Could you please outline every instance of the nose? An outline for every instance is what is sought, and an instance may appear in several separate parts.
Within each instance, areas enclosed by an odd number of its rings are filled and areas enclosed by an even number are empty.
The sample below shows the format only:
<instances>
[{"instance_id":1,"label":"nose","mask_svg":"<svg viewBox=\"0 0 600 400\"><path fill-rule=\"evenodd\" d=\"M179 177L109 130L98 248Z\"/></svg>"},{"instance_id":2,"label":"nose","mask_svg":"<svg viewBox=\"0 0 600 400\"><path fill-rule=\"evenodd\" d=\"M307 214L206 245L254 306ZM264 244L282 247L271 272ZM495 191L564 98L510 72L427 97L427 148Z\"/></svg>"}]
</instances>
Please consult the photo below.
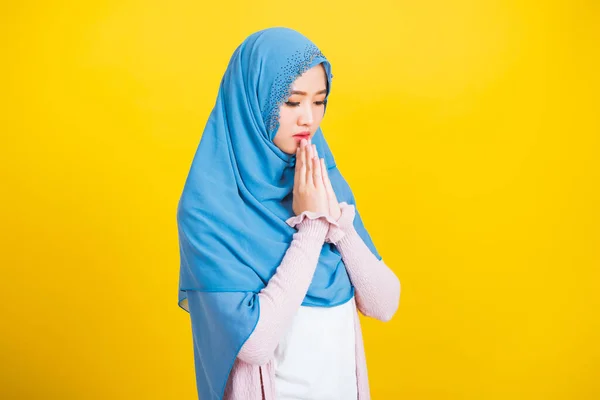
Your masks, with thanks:
<instances>
[{"instance_id":1,"label":"nose","mask_svg":"<svg viewBox=\"0 0 600 400\"><path fill-rule=\"evenodd\" d=\"M299 125L304 126L311 126L314 120L313 115L313 110L310 103L306 106L302 107L300 112L299 119Z\"/></svg>"}]
</instances>

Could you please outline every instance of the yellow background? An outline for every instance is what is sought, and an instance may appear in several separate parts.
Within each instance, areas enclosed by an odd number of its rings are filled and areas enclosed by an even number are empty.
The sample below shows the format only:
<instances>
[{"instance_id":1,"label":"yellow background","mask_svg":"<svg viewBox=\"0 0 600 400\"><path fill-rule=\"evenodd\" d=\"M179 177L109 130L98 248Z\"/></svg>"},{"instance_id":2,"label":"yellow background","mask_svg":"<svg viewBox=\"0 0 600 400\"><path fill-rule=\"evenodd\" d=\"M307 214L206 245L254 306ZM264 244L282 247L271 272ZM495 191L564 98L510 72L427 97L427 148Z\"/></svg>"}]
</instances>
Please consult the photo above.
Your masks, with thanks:
<instances>
[{"instance_id":1,"label":"yellow background","mask_svg":"<svg viewBox=\"0 0 600 400\"><path fill-rule=\"evenodd\" d=\"M179 256L176 228L176 204L225 67L235 47L250 33L269 26L290 26L311 38L330 59L335 77L323 128L341 169L355 191L360 212L382 256L402 281L401 305L393 320L387 323L362 318L373 399L545 399L600 399L600 230L599 3L594 1L371 1L363 3L317 1L279 2L114 1L50 2L21 1L4 4L0 16L2 58L1 173L0 397L7 399L194 399L196 395L189 315L177 306Z\"/></svg>"}]
</instances>

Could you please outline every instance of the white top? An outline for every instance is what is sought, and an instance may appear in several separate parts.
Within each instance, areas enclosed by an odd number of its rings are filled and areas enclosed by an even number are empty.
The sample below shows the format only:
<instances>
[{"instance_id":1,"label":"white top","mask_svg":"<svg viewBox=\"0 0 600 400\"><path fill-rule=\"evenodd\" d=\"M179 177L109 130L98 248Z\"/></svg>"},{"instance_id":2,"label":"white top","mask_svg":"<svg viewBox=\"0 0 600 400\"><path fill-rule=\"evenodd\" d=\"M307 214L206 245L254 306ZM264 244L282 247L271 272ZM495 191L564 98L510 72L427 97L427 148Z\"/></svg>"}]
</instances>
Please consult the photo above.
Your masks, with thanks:
<instances>
[{"instance_id":1,"label":"white top","mask_svg":"<svg viewBox=\"0 0 600 400\"><path fill-rule=\"evenodd\" d=\"M333 307L309 307L301 306L294 318L290 329L284 336L275 351L275 387L277 394L276 400L333 400L357 398L357 387L355 353L354 314L356 310L355 300L353 296L349 302Z\"/></svg>"}]
</instances>

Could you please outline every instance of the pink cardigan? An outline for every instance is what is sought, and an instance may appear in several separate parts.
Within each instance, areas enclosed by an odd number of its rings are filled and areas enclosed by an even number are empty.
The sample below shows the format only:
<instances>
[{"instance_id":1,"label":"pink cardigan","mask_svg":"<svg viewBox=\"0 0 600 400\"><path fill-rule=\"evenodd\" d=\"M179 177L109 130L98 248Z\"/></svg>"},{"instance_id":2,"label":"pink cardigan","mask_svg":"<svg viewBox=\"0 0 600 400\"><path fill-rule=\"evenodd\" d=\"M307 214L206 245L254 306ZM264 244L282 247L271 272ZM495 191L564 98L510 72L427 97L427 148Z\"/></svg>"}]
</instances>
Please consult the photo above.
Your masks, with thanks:
<instances>
[{"instance_id":1,"label":"pink cardigan","mask_svg":"<svg viewBox=\"0 0 600 400\"><path fill-rule=\"evenodd\" d=\"M353 226L355 207L341 202L342 214L337 222L329 216L310 212L305 212L287 221L290 226L296 226L298 230L293 236L293 240L276 272L259 294L260 316L254 331L242 347L234 363L225 390L223 400L275 400L274 371L274 352L280 339L289 327L305 296L314 274L324 241L334 243L341 255L354 288L357 308L362 314L383 321L389 321L398 309L400 294L400 282L394 272L373 254ZM366 360L360 324L357 311L354 316L357 385L358 389L358 400L370 399Z\"/></svg>"}]
</instances>

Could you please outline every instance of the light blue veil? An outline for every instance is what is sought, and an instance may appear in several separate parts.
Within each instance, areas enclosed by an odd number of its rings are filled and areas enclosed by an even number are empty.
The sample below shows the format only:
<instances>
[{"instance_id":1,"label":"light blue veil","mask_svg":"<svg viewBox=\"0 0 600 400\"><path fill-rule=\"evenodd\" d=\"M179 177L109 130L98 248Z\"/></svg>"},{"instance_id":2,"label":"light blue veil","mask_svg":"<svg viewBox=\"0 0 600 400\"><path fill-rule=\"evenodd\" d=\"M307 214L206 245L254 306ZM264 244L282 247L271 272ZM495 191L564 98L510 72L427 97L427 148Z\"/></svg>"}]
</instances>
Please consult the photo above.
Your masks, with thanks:
<instances>
[{"instance_id":1,"label":"light blue veil","mask_svg":"<svg viewBox=\"0 0 600 400\"><path fill-rule=\"evenodd\" d=\"M288 155L274 145L273 140L278 128L279 106L288 99L293 81L309 68L322 63L327 74L327 98L330 92L332 75L329 61L310 40L295 30L283 27L275 27L252 33L235 49L220 84L216 102L206 124L190 168L177 208L177 219L180 253L179 306L190 313L192 328L197 389L200 400L221 400L229 374L239 350L253 331L259 318L260 306L257 294L266 285L285 255L296 229L287 225L285 221L292 216L292 193L294 178L295 155ZM303 302L303 306L330 307L344 303L353 296L354 291L339 252L332 243L324 243L313 279ZM325 158L331 181L339 201L356 205L352 191L338 169L320 127L312 138L320 156ZM358 232L377 258L381 258L363 224L357 209L354 224Z\"/></svg>"}]
</instances>

